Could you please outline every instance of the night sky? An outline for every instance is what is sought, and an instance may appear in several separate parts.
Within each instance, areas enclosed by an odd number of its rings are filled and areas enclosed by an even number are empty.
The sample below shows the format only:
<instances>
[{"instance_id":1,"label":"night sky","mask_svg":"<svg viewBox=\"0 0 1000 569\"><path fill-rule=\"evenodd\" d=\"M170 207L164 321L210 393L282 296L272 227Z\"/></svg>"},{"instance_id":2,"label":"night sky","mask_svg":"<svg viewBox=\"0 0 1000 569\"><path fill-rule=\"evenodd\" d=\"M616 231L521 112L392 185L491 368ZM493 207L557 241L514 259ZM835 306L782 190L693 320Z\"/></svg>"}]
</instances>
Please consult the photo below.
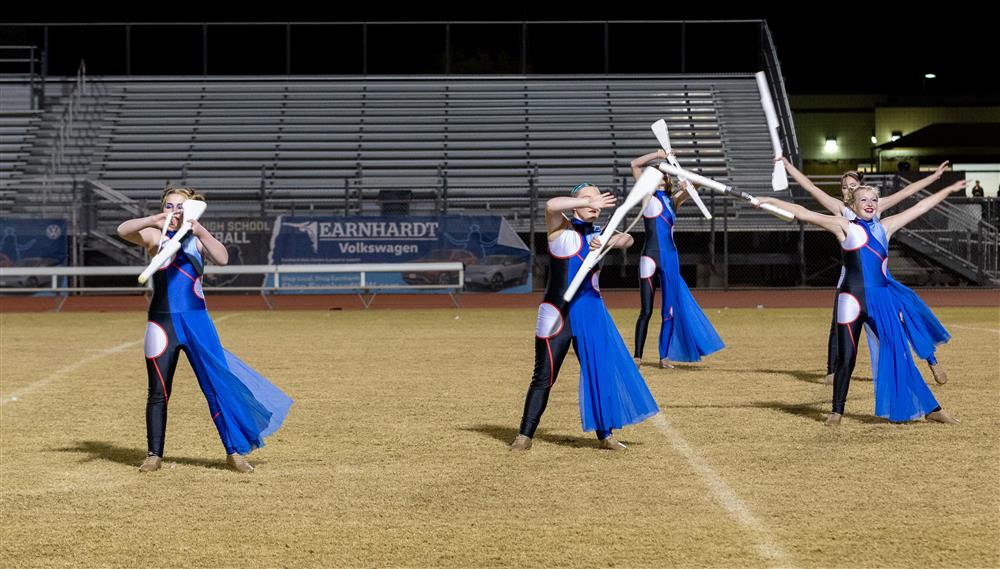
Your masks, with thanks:
<instances>
[{"instance_id":1,"label":"night sky","mask_svg":"<svg viewBox=\"0 0 1000 569\"><path fill-rule=\"evenodd\" d=\"M1000 49L994 36L999 33L995 16L977 12L973 4L947 3L948 10L914 9L894 1L891 7L872 7L873 3L862 4L809 2L798 4L800 11L750 8L670 9L670 4L634 3L636 12L578 8L569 3L507 3L496 6L468 2L455 6L395 8L338 5L335 14L284 4L281 10L260 8L213 14L183 8L185 3L170 3L171 14L141 12L134 8L71 8L52 15L5 9L5 22L142 22L391 21L546 20L766 19L771 26L789 93L884 93L901 97L923 94L945 98L960 96L968 103L996 104L1000 96ZM553 27L530 37L531 68L537 72L603 72L603 48L599 25L571 30ZM217 29L210 44L211 73L284 73L283 29L261 29L248 53L246 28ZM442 68L439 40L427 41L419 27L370 38L369 72L433 72ZM648 34L638 27L621 29L612 42L611 68L615 72L678 71L679 34ZM357 73L361 59L352 52L358 41L357 32L332 34L319 27L296 35L294 73ZM133 72L159 57L152 70L176 65L178 73L200 65L197 29L147 28L145 33L134 37ZM490 27L481 34L453 33L452 46L462 48L465 59L455 62L453 72L475 69L484 56L493 71L519 71L519 39L501 27ZM688 71L710 70L729 61L741 68L755 66L753 57L733 46L756 45L754 35L734 25L732 34L715 37L706 32L713 27L689 27ZM121 41L112 34L90 40L94 60L116 54ZM15 43L24 39L22 31L0 24L1 44ZM310 51L344 54L340 57L299 58ZM556 56L568 47L577 55L570 60ZM84 40L65 34L60 41L70 45ZM928 71L938 75L934 81L923 80ZM114 73L120 64L114 63L105 72ZM405 59L398 55L405 46Z\"/></svg>"}]
</instances>

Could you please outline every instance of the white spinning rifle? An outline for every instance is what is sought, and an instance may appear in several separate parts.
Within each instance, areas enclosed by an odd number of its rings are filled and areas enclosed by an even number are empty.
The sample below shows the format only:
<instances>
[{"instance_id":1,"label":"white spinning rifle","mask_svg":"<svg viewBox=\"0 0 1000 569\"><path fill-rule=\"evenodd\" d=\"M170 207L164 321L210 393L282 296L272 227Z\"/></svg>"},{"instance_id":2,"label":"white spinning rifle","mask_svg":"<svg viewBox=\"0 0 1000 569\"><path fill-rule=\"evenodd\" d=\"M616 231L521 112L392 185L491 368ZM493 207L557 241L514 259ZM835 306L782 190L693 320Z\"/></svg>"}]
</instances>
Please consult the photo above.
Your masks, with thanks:
<instances>
[{"instance_id":1,"label":"white spinning rifle","mask_svg":"<svg viewBox=\"0 0 1000 569\"><path fill-rule=\"evenodd\" d=\"M188 199L183 202L183 223L172 238L161 246L158 252L138 278L139 284L145 284L149 277L169 261L181 248L181 240L192 228L191 221L199 219L207 207L207 203L199 200ZM165 230L172 218L168 217L161 235L165 234Z\"/></svg>"},{"instance_id":2,"label":"white spinning rifle","mask_svg":"<svg viewBox=\"0 0 1000 569\"><path fill-rule=\"evenodd\" d=\"M777 116L773 102L771 98L765 72L761 71L755 74L762 105L765 115L775 157L784 155L778 132L778 123ZM776 161L772 175L772 189L776 191L788 189L788 183L787 174L781 161Z\"/></svg>"},{"instance_id":3,"label":"white spinning rifle","mask_svg":"<svg viewBox=\"0 0 1000 569\"><path fill-rule=\"evenodd\" d=\"M661 170L676 177L688 180L701 186L710 188L721 193L735 196L745 200L755 206L768 212L785 221L793 221L795 218L793 214L781 208L768 204L763 204L754 196L745 192L736 190L731 187L716 181L662 162L659 166Z\"/></svg>"},{"instance_id":4,"label":"white spinning rifle","mask_svg":"<svg viewBox=\"0 0 1000 569\"><path fill-rule=\"evenodd\" d=\"M667 125L664 119L660 119L651 125L651 129L663 149L667 154L667 161L673 166L677 168L681 168L679 163L672 150ZM708 210L698 194L692 183L689 182L685 188L687 192L706 219L712 219L712 215ZM680 179L686 180L684 177Z\"/></svg>"}]
</instances>

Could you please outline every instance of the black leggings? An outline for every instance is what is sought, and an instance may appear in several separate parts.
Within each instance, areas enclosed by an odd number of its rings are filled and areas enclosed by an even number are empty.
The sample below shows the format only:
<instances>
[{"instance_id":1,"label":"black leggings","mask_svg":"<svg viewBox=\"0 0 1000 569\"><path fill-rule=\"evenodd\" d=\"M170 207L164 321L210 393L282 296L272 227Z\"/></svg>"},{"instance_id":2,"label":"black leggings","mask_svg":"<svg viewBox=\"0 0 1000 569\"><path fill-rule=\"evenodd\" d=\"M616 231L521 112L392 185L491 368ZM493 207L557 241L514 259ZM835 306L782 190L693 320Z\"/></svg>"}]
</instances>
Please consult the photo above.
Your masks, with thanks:
<instances>
[{"instance_id":1,"label":"black leggings","mask_svg":"<svg viewBox=\"0 0 1000 569\"><path fill-rule=\"evenodd\" d=\"M570 328L568 318L564 318L563 328L555 335L549 338L535 338L535 360L533 376L526 396L519 434L529 437L533 437L540 421L541 416L545 410L551 389L557 379L559 371L572 343L575 347L575 339ZM597 437L602 440L611 435L610 431L597 430Z\"/></svg>"},{"instance_id":2,"label":"black leggings","mask_svg":"<svg viewBox=\"0 0 1000 569\"><path fill-rule=\"evenodd\" d=\"M175 329L170 314L151 314L147 327L145 347L148 384L146 415L148 452L163 457L168 403L172 388L172 383L180 353L184 351L193 369L208 403L209 412L228 455L235 452L220 416L220 408L217 396L211 383L206 378L207 372L203 369L204 365L196 352L194 357L181 332Z\"/></svg>"},{"instance_id":3,"label":"black leggings","mask_svg":"<svg viewBox=\"0 0 1000 569\"><path fill-rule=\"evenodd\" d=\"M832 407L834 413L843 414L850 383L850 379L856 365L857 347L861 332L865 323L869 325L877 338L878 333L873 320L868 317L867 312L863 310L854 322L843 324L834 323L836 343L836 347Z\"/></svg>"},{"instance_id":4,"label":"black leggings","mask_svg":"<svg viewBox=\"0 0 1000 569\"><path fill-rule=\"evenodd\" d=\"M663 271L658 266L651 278L640 278L640 293L641 307L635 328L635 344L634 357L642 358L648 331L648 324L654 311L655 296L657 287L663 289L663 283L667 281ZM661 304L661 327L658 339L658 357L662 359L667 357L673 332L674 321L673 316L673 306L669 305L667 290L661 290L663 297Z\"/></svg>"},{"instance_id":5,"label":"black leggings","mask_svg":"<svg viewBox=\"0 0 1000 569\"><path fill-rule=\"evenodd\" d=\"M870 328L872 334L878 339L878 330L873 319L868 316L866 310L862 309L859 315L853 322L842 324L834 323L837 350L836 355L836 364L834 375L832 409L834 413L843 415L851 377L855 368L857 355L857 348L861 332L865 324ZM940 410L937 406L932 412Z\"/></svg>"},{"instance_id":6,"label":"black leggings","mask_svg":"<svg viewBox=\"0 0 1000 569\"><path fill-rule=\"evenodd\" d=\"M648 331L648 324L654 310L655 290L660 280L660 271L657 270L651 278L640 278L640 291L641 309L635 327L635 344L634 357L638 358L642 358L645 343Z\"/></svg>"}]
</instances>

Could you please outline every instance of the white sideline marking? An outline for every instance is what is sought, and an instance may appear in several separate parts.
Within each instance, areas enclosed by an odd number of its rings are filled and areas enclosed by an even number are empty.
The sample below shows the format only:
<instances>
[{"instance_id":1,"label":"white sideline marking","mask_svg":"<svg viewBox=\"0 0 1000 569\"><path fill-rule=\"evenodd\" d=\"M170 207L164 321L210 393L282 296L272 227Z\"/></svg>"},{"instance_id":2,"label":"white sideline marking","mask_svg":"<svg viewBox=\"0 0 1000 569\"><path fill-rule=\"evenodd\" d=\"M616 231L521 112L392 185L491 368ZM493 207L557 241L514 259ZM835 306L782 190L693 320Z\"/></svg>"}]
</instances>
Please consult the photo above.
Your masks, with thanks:
<instances>
[{"instance_id":1,"label":"white sideline marking","mask_svg":"<svg viewBox=\"0 0 1000 569\"><path fill-rule=\"evenodd\" d=\"M63 376L109 355L116 354L134 346L141 344L145 340L141 339L136 341L128 342L113 347L98 351L97 353L62 368L40 380L34 382L4 397L0 402L0 406L17 401L25 395L32 393L44 387ZM215 322L220 322L240 314L241 313L235 313L226 315L216 319Z\"/></svg>"},{"instance_id":2,"label":"white sideline marking","mask_svg":"<svg viewBox=\"0 0 1000 569\"><path fill-rule=\"evenodd\" d=\"M984 331L996 333L1000 334L1000 329L992 328L985 328L966 326L954 325L950 325L947 327L969 330Z\"/></svg>"},{"instance_id":3,"label":"white sideline marking","mask_svg":"<svg viewBox=\"0 0 1000 569\"><path fill-rule=\"evenodd\" d=\"M700 476L715 500L728 514L753 535L758 554L774 567L790 568L794 567L788 555L780 546L768 528L755 516L727 483L699 456L678 431L674 429L661 413L651 419L653 424L685 458L696 473Z\"/></svg>"}]
</instances>

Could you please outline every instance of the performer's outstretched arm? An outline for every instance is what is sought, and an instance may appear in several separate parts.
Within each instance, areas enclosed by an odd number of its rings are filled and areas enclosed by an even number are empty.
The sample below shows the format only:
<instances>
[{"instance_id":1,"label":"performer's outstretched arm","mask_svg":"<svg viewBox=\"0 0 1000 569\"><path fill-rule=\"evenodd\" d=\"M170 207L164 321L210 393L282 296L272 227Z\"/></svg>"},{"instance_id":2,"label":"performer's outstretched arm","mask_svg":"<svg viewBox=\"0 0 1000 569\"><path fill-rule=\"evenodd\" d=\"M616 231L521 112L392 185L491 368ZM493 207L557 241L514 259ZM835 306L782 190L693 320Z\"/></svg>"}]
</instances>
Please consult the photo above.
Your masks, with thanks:
<instances>
[{"instance_id":1,"label":"performer's outstretched arm","mask_svg":"<svg viewBox=\"0 0 1000 569\"><path fill-rule=\"evenodd\" d=\"M880 199L879 206L879 214L884 211L893 207L908 197L928 187L935 182L939 180L949 165L949 161L945 161L939 165L935 172L921 180L908 185L898 192Z\"/></svg>"},{"instance_id":2,"label":"performer's outstretched arm","mask_svg":"<svg viewBox=\"0 0 1000 569\"><path fill-rule=\"evenodd\" d=\"M792 175L793 179L815 199L823 207L829 211L834 215L841 215L845 205L842 201L835 198L816 186L813 182L800 171L783 155L775 159L780 160L784 163L786 171Z\"/></svg>"},{"instance_id":3,"label":"performer's outstretched arm","mask_svg":"<svg viewBox=\"0 0 1000 569\"><path fill-rule=\"evenodd\" d=\"M784 209L793 214L797 220L820 227L836 235L840 241L845 240L847 233L847 221L841 215L831 216L812 211L802 206L774 198L770 197L760 197L758 201L762 204L767 203Z\"/></svg>"},{"instance_id":4,"label":"performer's outstretched arm","mask_svg":"<svg viewBox=\"0 0 1000 569\"><path fill-rule=\"evenodd\" d=\"M911 222L929 211L945 199L950 194L966 190L967 181L963 180L951 185L923 199L915 205L898 214L890 216L881 220L883 226L888 237Z\"/></svg>"}]
</instances>

